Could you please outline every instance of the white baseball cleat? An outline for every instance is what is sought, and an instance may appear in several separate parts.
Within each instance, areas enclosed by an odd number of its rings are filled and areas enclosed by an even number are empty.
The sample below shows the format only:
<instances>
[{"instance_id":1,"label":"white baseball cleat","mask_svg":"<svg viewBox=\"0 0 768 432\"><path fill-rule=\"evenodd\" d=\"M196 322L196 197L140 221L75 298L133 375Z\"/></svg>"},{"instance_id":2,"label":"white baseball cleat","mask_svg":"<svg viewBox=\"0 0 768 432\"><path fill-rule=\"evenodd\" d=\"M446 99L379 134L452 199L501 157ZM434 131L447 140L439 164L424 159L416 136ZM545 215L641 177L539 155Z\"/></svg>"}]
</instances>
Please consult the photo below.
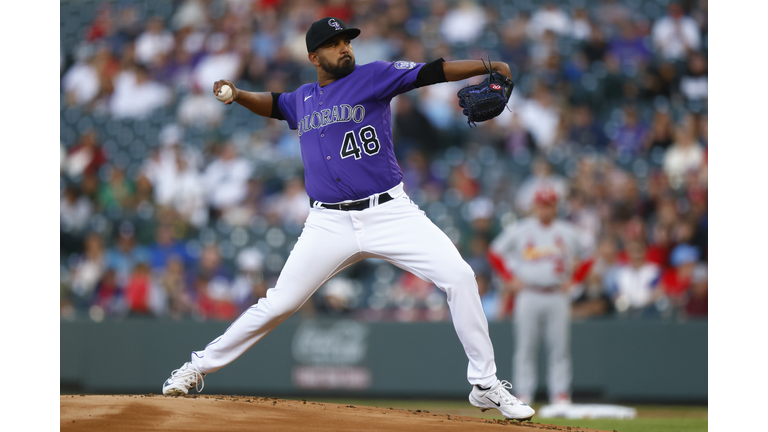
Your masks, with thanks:
<instances>
[{"instance_id":1,"label":"white baseball cleat","mask_svg":"<svg viewBox=\"0 0 768 432\"><path fill-rule=\"evenodd\" d=\"M535 410L512 395L507 391L513 387L507 380L502 381L498 381L490 389L484 390L475 385L469 396L470 403L484 412L490 409L497 409L508 419L523 421L531 419L535 413Z\"/></svg>"},{"instance_id":2,"label":"white baseball cleat","mask_svg":"<svg viewBox=\"0 0 768 432\"><path fill-rule=\"evenodd\" d=\"M164 383L162 389L164 395L175 396L187 395L189 390L195 387L198 392L201 392L204 386L203 377L206 375L200 371L190 362L186 362L182 367L173 371L168 379ZM201 385L199 389L196 388L198 384Z\"/></svg>"}]
</instances>

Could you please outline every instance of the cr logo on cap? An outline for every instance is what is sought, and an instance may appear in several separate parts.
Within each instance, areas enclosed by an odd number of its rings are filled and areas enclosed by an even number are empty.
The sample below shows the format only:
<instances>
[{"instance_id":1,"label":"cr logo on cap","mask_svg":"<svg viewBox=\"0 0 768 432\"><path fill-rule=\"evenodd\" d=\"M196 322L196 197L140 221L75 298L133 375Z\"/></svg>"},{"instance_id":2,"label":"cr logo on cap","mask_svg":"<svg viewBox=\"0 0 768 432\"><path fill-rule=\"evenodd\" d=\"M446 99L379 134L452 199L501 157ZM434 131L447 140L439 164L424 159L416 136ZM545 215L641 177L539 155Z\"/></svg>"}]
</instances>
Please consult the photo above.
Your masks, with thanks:
<instances>
[{"instance_id":1,"label":"cr logo on cap","mask_svg":"<svg viewBox=\"0 0 768 432\"><path fill-rule=\"evenodd\" d=\"M333 18L329 20L328 23L330 26L335 28L335 30L342 30L341 26L333 19Z\"/></svg>"}]
</instances>

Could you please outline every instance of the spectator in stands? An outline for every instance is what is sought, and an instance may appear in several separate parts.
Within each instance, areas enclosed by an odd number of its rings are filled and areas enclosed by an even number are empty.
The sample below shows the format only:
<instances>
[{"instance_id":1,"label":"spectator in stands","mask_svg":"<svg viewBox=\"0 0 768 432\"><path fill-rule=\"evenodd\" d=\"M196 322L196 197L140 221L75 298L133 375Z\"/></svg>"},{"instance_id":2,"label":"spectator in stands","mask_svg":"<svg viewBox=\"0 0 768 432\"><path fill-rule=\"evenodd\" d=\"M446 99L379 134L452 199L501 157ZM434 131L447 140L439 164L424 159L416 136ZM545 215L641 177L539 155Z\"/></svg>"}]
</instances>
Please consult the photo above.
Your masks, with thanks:
<instances>
[{"instance_id":1,"label":"spectator in stands","mask_svg":"<svg viewBox=\"0 0 768 432\"><path fill-rule=\"evenodd\" d=\"M657 52L662 58L673 61L682 60L691 52L699 50L701 41L700 32L697 22L692 18L685 15L679 0L673 0L668 6L668 14L655 22L652 29L652 36L653 44Z\"/></svg>"},{"instance_id":2,"label":"spectator in stands","mask_svg":"<svg viewBox=\"0 0 768 432\"><path fill-rule=\"evenodd\" d=\"M512 114L512 119L510 123L505 142L505 149L509 155L516 155L526 151L532 154L537 153L537 146L531 133L523 124L519 113L516 112Z\"/></svg>"},{"instance_id":3,"label":"spectator in stands","mask_svg":"<svg viewBox=\"0 0 768 432\"><path fill-rule=\"evenodd\" d=\"M355 51L356 63L361 65L369 63L373 61L392 61L392 52L394 47L382 36L381 21L375 18L372 18L359 23L357 27L362 31L359 37L355 39ZM344 21L344 19L335 14L330 14L326 16L335 16Z\"/></svg>"},{"instance_id":4,"label":"spectator in stands","mask_svg":"<svg viewBox=\"0 0 768 432\"><path fill-rule=\"evenodd\" d=\"M96 203L98 200L98 195L99 181L98 174L94 173L88 173L86 172L83 176L80 182L80 188L83 196L84 196L92 203Z\"/></svg>"},{"instance_id":5,"label":"spectator in stands","mask_svg":"<svg viewBox=\"0 0 768 432\"><path fill-rule=\"evenodd\" d=\"M540 71L546 67L546 62L553 56L559 55L557 41L558 41L556 33L551 30L545 30L540 37L532 38L529 43L530 47L531 72ZM552 86L549 82L546 84Z\"/></svg>"},{"instance_id":6,"label":"spectator in stands","mask_svg":"<svg viewBox=\"0 0 768 432\"><path fill-rule=\"evenodd\" d=\"M508 295L495 288L492 283L493 275L487 256L489 243L488 239L492 238L492 234L480 233L474 233L471 238L466 255L466 261L474 271L483 308L488 321L495 321L504 318L505 306Z\"/></svg>"},{"instance_id":7,"label":"spectator in stands","mask_svg":"<svg viewBox=\"0 0 768 432\"><path fill-rule=\"evenodd\" d=\"M595 8L595 15L599 23L608 27L614 27L619 25L624 22L628 21L632 16L632 11L622 2L615 0L600 0L600 5Z\"/></svg>"},{"instance_id":8,"label":"spectator in stands","mask_svg":"<svg viewBox=\"0 0 768 432\"><path fill-rule=\"evenodd\" d=\"M444 15L440 27L440 33L445 41L452 45L473 43L479 38L483 31L488 20L487 19L485 10L472 0L460 0L457 4Z\"/></svg>"},{"instance_id":9,"label":"spectator in stands","mask_svg":"<svg viewBox=\"0 0 768 432\"><path fill-rule=\"evenodd\" d=\"M478 285L478 289L482 305L486 318L489 322L501 320L505 318L505 304L507 300L507 296L503 294L492 286L491 281L491 275L488 273L476 273L476 280Z\"/></svg>"},{"instance_id":10,"label":"spectator in stands","mask_svg":"<svg viewBox=\"0 0 768 432\"><path fill-rule=\"evenodd\" d=\"M329 315L338 316L349 315L353 310L355 304L356 290L354 281L344 277L335 277L324 285L320 290L320 303L319 310Z\"/></svg>"},{"instance_id":11,"label":"spectator in stands","mask_svg":"<svg viewBox=\"0 0 768 432\"><path fill-rule=\"evenodd\" d=\"M91 128L85 131L81 136L77 144L69 149L66 159L65 168L66 174L71 177L78 177L82 175L92 175L97 174L99 169L107 161L107 156L101 145L97 134L95 130Z\"/></svg>"},{"instance_id":12,"label":"spectator in stands","mask_svg":"<svg viewBox=\"0 0 768 432\"><path fill-rule=\"evenodd\" d=\"M682 187L684 177L688 171L697 169L703 164L704 152L701 145L691 133L691 128L686 126L679 126L676 130L674 144L669 147L664 155L663 168L669 179L670 185L675 189Z\"/></svg>"},{"instance_id":13,"label":"spectator in stands","mask_svg":"<svg viewBox=\"0 0 768 432\"><path fill-rule=\"evenodd\" d=\"M529 50L526 41L526 35L525 30L529 21L529 17L524 12L520 12L516 17L510 20L500 29L502 42L500 49L501 60L515 65L518 71L527 70L529 66L530 58Z\"/></svg>"},{"instance_id":14,"label":"spectator in stands","mask_svg":"<svg viewBox=\"0 0 768 432\"><path fill-rule=\"evenodd\" d=\"M188 278L185 272L185 267L181 258L174 255L167 260L166 266L160 274L158 280L158 284L163 291L167 300L166 309L167 315L171 318L177 320L191 316L195 306L187 284Z\"/></svg>"},{"instance_id":15,"label":"spectator in stands","mask_svg":"<svg viewBox=\"0 0 768 432\"><path fill-rule=\"evenodd\" d=\"M224 213L229 209L242 202L247 193L248 180L252 172L252 163L238 154L238 150L234 143L228 142L223 147L220 153L207 167L203 174L203 180L206 190L207 201L215 214L220 215Z\"/></svg>"},{"instance_id":16,"label":"spectator in stands","mask_svg":"<svg viewBox=\"0 0 768 432\"><path fill-rule=\"evenodd\" d=\"M232 300L237 308L238 312L242 312L254 304L260 299L266 296L267 286L263 272L263 265L264 258L261 252L257 248L249 247L240 251L237 256L237 264L238 270L236 275L232 284Z\"/></svg>"},{"instance_id":17,"label":"spectator in stands","mask_svg":"<svg viewBox=\"0 0 768 432\"><path fill-rule=\"evenodd\" d=\"M167 182L172 182L167 187L173 191L173 197L171 203L177 214L186 222L198 228L202 228L208 222L208 209L205 199L205 189L202 176L195 167L189 165L187 159L178 150L175 154L176 158L176 168L174 174L163 178Z\"/></svg>"},{"instance_id":18,"label":"spectator in stands","mask_svg":"<svg viewBox=\"0 0 768 432\"><path fill-rule=\"evenodd\" d=\"M112 269L108 269L96 287L93 301L93 305L99 307L108 317L121 316L125 311L125 303L123 299L123 293L122 286L117 284L115 271Z\"/></svg>"},{"instance_id":19,"label":"spectator in stands","mask_svg":"<svg viewBox=\"0 0 768 432\"><path fill-rule=\"evenodd\" d=\"M84 45L79 48L76 52L76 63L67 70L62 78L61 86L64 93L64 99L67 105L86 106L95 100L99 93L100 83L98 72L95 66L95 58L92 46Z\"/></svg>"},{"instance_id":20,"label":"spectator in stands","mask_svg":"<svg viewBox=\"0 0 768 432\"><path fill-rule=\"evenodd\" d=\"M705 150L705 164L706 162L706 150L708 146L708 114L703 114L699 116L697 132L697 138L700 143L704 146Z\"/></svg>"},{"instance_id":21,"label":"spectator in stands","mask_svg":"<svg viewBox=\"0 0 768 432\"><path fill-rule=\"evenodd\" d=\"M71 279L71 290L74 296L73 303L77 309L85 310L92 301L95 289L98 283L106 271L106 264L104 254L103 241L97 233L93 232L86 236L83 256L79 259L72 272Z\"/></svg>"},{"instance_id":22,"label":"spectator in stands","mask_svg":"<svg viewBox=\"0 0 768 432\"><path fill-rule=\"evenodd\" d=\"M603 61L608 46L607 44L605 35L599 25L593 24L589 39L582 44L581 48L587 57L590 63L598 61Z\"/></svg>"},{"instance_id":23,"label":"spectator in stands","mask_svg":"<svg viewBox=\"0 0 768 432\"><path fill-rule=\"evenodd\" d=\"M118 9L116 24L113 27L114 32L108 35L108 39L114 53L122 53L126 45L131 45L144 30L145 26L140 18L137 4L123 3Z\"/></svg>"},{"instance_id":24,"label":"spectator in stands","mask_svg":"<svg viewBox=\"0 0 768 432\"><path fill-rule=\"evenodd\" d=\"M623 124L618 129L616 135L611 141L611 147L615 149L619 154L628 154L634 156L640 156L644 149L644 144L647 139L648 128L640 119L636 109L632 106L626 105L622 111L624 118Z\"/></svg>"},{"instance_id":25,"label":"spectator in stands","mask_svg":"<svg viewBox=\"0 0 768 432\"><path fill-rule=\"evenodd\" d=\"M707 189L692 190L689 194L689 200L691 207L691 221L694 225L694 231L690 243L698 249L702 260L706 262L708 259L708 216Z\"/></svg>"},{"instance_id":26,"label":"spectator in stands","mask_svg":"<svg viewBox=\"0 0 768 432\"><path fill-rule=\"evenodd\" d=\"M699 101L708 99L708 81L707 60L702 54L696 53L691 53L688 57L687 70L685 74L681 77L680 86L681 93L690 101Z\"/></svg>"},{"instance_id":27,"label":"spectator in stands","mask_svg":"<svg viewBox=\"0 0 768 432\"><path fill-rule=\"evenodd\" d=\"M166 105L171 102L172 94L169 88L157 82L151 80L147 68L141 64L137 64L130 69L125 70L117 75L114 82L114 90L109 103L111 114L116 118L128 118L141 119L146 118L156 109Z\"/></svg>"},{"instance_id":28,"label":"spectator in stands","mask_svg":"<svg viewBox=\"0 0 768 432\"><path fill-rule=\"evenodd\" d=\"M234 319L238 311L232 300L232 271L223 263L217 244L211 244L203 248L192 278L195 289L196 310L204 319L227 320Z\"/></svg>"},{"instance_id":29,"label":"spectator in stands","mask_svg":"<svg viewBox=\"0 0 768 432\"><path fill-rule=\"evenodd\" d=\"M192 126L209 129L218 127L223 119L224 113L224 105L213 97L210 91L204 91L202 87L198 82L193 82L191 88L191 92L183 97L179 102L177 110L177 118L180 125L184 127L190 127Z\"/></svg>"},{"instance_id":30,"label":"spectator in stands","mask_svg":"<svg viewBox=\"0 0 768 432\"><path fill-rule=\"evenodd\" d=\"M656 224L652 229L650 235L650 243L647 249L646 257L648 261L656 264L661 268L666 268L669 263L669 258L673 245L670 232L671 228L663 224Z\"/></svg>"},{"instance_id":31,"label":"spectator in stands","mask_svg":"<svg viewBox=\"0 0 768 432\"><path fill-rule=\"evenodd\" d=\"M174 29L193 28L199 28L206 24L207 18L205 3L201 0L184 0L171 18L171 23Z\"/></svg>"},{"instance_id":32,"label":"spectator in stands","mask_svg":"<svg viewBox=\"0 0 768 432\"><path fill-rule=\"evenodd\" d=\"M699 257L699 252L695 247L685 244L679 244L671 251L670 260L672 267L668 269L662 274L659 286L676 307L684 307L692 281L692 275Z\"/></svg>"},{"instance_id":33,"label":"spectator in stands","mask_svg":"<svg viewBox=\"0 0 768 432\"><path fill-rule=\"evenodd\" d=\"M138 263L129 277L128 281L124 289L124 294L129 316L148 316L152 314L152 298L153 283L150 272L149 266L145 263Z\"/></svg>"},{"instance_id":34,"label":"spectator in stands","mask_svg":"<svg viewBox=\"0 0 768 432\"><path fill-rule=\"evenodd\" d=\"M470 174L467 164L461 164L451 169L448 179L448 185L451 192L458 194L458 195L462 201L468 201L473 199L478 196L481 186L479 181Z\"/></svg>"},{"instance_id":35,"label":"spectator in stands","mask_svg":"<svg viewBox=\"0 0 768 432\"><path fill-rule=\"evenodd\" d=\"M555 142L557 127L560 121L560 113L553 96L551 92L543 86L538 86L533 93L533 97L525 102L520 109L521 120L525 126L532 134L538 147L539 151L545 152L551 149Z\"/></svg>"},{"instance_id":36,"label":"spectator in stands","mask_svg":"<svg viewBox=\"0 0 768 432\"><path fill-rule=\"evenodd\" d=\"M659 64L651 64L646 70L642 82L642 91L646 100L669 100L676 91L679 86L679 75L673 63L664 61Z\"/></svg>"},{"instance_id":37,"label":"spectator in stands","mask_svg":"<svg viewBox=\"0 0 768 432\"><path fill-rule=\"evenodd\" d=\"M707 317L708 313L708 277L707 266L704 264L697 264L692 273L691 278L691 287L685 305L684 311L687 316L696 318Z\"/></svg>"},{"instance_id":38,"label":"spectator in stands","mask_svg":"<svg viewBox=\"0 0 768 432\"><path fill-rule=\"evenodd\" d=\"M414 149L425 152L434 153L438 150L444 147L437 143L439 136L437 131L428 118L416 105L412 98L404 94L394 99L395 107L393 126L394 139L399 143L399 148L395 150L401 157Z\"/></svg>"},{"instance_id":39,"label":"spectator in stands","mask_svg":"<svg viewBox=\"0 0 768 432\"><path fill-rule=\"evenodd\" d=\"M84 238L88 222L93 213L93 205L87 197L83 196L79 188L75 185L70 184L66 186L60 204L60 245L62 254L68 254L74 252L78 252L82 250L82 242Z\"/></svg>"},{"instance_id":40,"label":"spectator in stands","mask_svg":"<svg viewBox=\"0 0 768 432\"><path fill-rule=\"evenodd\" d=\"M578 228L581 246L584 250L591 251L595 250L596 244L594 243L598 237L601 230L601 225L600 216L597 208L582 195L574 191L568 197L568 201L566 219L572 223Z\"/></svg>"},{"instance_id":41,"label":"spectator in stands","mask_svg":"<svg viewBox=\"0 0 768 432\"><path fill-rule=\"evenodd\" d=\"M269 209L270 219L276 222L288 225L292 224L297 227L302 227L309 214L309 197L305 191L303 180L298 177L292 177L284 183L283 190L274 196Z\"/></svg>"},{"instance_id":42,"label":"spectator in stands","mask_svg":"<svg viewBox=\"0 0 768 432\"><path fill-rule=\"evenodd\" d=\"M151 268L154 272L159 272L166 267L168 259L174 255L180 257L185 264L190 264L193 262L192 257L187 251L185 244L181 241L174 238L173 228L168 224L162 223L157 226L155 233L155 243L149 246L149 261Z\"/></svg>"},{"instance_id":43,"label":"spectator in stands","mask_svg":"<svg viewBox=\"0 0 768 432\"><path fill-rule=\"evenodd\" d=\"M107 268L114 271L116 283L120 286L125 286L134 268L140 263L149 261L149 253L145 247L136 243L134 225L127 221L125 221L120 224L115 244L107 249L105 258Z\"/></svg>"},{"instance_id":44,"label":"spectator in stands","mask_svg":"<svg viewBox=\"0 0 768 432\"><path fill-rule=\"evenodd\" d=\"M584 41L588 39L591 33L591 26L592 26L587 9L580 7L573 10L573 17L570 35L573 38L577 40Z\"/></svg>"},{"instance_id":45,"label":"spectator in stands","mask_svg":"<svg viewBox=\"0 0 768 432\"><path fill-rule=\"evenodd\" d=\"M541 8L537 10L533 13L527 30L528 34L531 39L537 39L542 37L546 31L550 31L559 36L566 36L571 34L572 30L572 25L570 17L560 8L554 2L546 1Z\"/></svg>"},{"instance_id":46,"label":"spectator in stands","mask_svg":"<svg viewBox=\"0 0 768 432\"><path fill-rule=\"evenodd\" d=\"M205 89L209 88L213 82L224 77L235 82L242 74L244 63L242 56L231 45L230 37L224 33L219 32L211 34L206 42L206 53L203 57L197 64L194 70L194 83Z\"/></svg>"},{"instance_id":47,"label":"spectator in stands","mask_svg":"<svg viewBox=\"0 0 768 432\"><path fill-rule=\"evenodd\" d=\"M602 80L602 91L599 100L605 103L617 104L624 101L624 87L628 80L627 76L623 72L621 68L621 64L617 57L607 52L602 60L605 65L606 74Z\"/></svg>"},{"instance_id":48,"label":"spectator in stands","mask_svg":"<svg viewBox=\"0 0 768 432\"><path fill-rule=\"evenodd\" d=\"M664 152L673 144L674 126L669 110L656 110L649 132L646 136L646 142L645 146L651 156L653 156L654 152Z\"/></svg>"},{"instance_id":49,"label":"spectator in stands","mask_svg":"<svg viewBox=\"0 0 768 432\"><path fill-rule=\"evenodd\" d=\"M657 288L660 275L660 270L658 266L645 260L647 247L640 241L636 241L625 245L629 259L628 264L619 269L616 275L615 286L612 290L614 303L617 310L621 312L627 311L632 314L638 314L642 316L654 315L656 313L655 302L663 296L664 291Z\"/></svg>"},{"instance_id":50,"label":"spectator in stands","mask_svg":"<svg viewBox=\"0 0 768 432\"><path fill-rule=\"evenodd\" d=\"M160 17L152 17L147 21L146 30L135 40L135 52L134 50L135 60L139 63L148 66L154 62L158 56L164 56L172 52L174 48L175 40L173 34L168 30L164 28L164 20Z\"/></svg>"},{"instance_id":51,"label":"spectator in stands","mask_svg":"<svg viewBox=\"0 0 768 432\"><path fill-rule=\"evenodd\" d=\"M402 272L396 280L392 289L391 296L394 308L394 314L393 318L397 321L406 322L418 321L427 319L426 308L429 299L437 293L438 288L434 285L421 279L409 272ZM435 302L438 307L434 307L437 313L433 316L439 320L440 316L439 314L440 310L439 303Z\"/></svg>"},{"instance_id":52,"label":"spectator in stands","mask_svg":"<svg viewBox=\"0 0 768 432\"><path fill-rule=\"evenodd\" d=\"M620 24L619 29L619 35L611 40L608 46L608 52L620 62L623 70L630 70L637 71L642 68L651 58L651 53L645 45L643 35L637 32L634 24L630 21L625 21Z\"/></svg>"},{"instance_id":53,"label":"spectator in stands","mask_svg":"<svg viewBox=\"0 0 768 432\"><path fill-rule=\"evenodd\" d=\"M101 209L105 210L118 209L116 210L128 209L132 207L134 203L135 187L134 183L125 174L124 170L116 166L108 166L110 173L108 181L101 184L98 194L98 204Z\"/></svg>"},{"instance_id":54,"label":"spectator in stands","mask_svg":"<svg viewBox=\"0 0 768 432\"><path fill-rule=\"evenodd\" d=\"M616 289L618 272L623 264L619 258L619 248L616 239L610 236L606 236L599 240L596 250L596 258L587 276L586 283L599 285L601 289L604 293L611 293ZM594 291L598 291L595 287Z\"/></svg>"},{"instance_id":55,"label":"spectator in stands","mask_svg":"<svg viewBox=\"0 0 768 432\"><path fill-rule=\"evenodd\" d=\"M572 114L572 122L570 123L567 136L568 140L578 148L590 146L600 152L604 151L607 145L607 138L602 128L594 118L593 113L587 104L574 107Z\"/></svg>"}]
</instances>

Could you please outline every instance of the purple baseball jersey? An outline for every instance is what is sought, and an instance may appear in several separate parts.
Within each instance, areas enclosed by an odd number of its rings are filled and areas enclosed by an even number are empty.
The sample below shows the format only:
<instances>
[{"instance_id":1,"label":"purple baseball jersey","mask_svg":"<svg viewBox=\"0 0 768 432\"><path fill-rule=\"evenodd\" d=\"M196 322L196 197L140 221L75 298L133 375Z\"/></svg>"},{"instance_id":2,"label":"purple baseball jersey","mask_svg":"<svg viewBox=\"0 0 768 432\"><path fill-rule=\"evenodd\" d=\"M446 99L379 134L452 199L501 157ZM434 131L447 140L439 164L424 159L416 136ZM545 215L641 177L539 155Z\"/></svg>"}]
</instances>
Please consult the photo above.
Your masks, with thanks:
<instances>
[{"instance_id":1,"label":"purple baseball jersey","mask_svg":"<svg viewBox=\"0 0 768 432\"><path fill-rule=\"evenodd\" d=\"M413 84L423 64L403 61L391 62L378 61L356 67L348 76L334 81L324 87L320 87L318 82L303 85L291 93L284 93L279 96L278 105L290 128L298 131L305 174L305 186L308 195L318 201L330 203L361 199L390 189L402 181L403 175L395 157L393 145L390 102L393 97L416 88Z\"/></svg>"}]
</instances>

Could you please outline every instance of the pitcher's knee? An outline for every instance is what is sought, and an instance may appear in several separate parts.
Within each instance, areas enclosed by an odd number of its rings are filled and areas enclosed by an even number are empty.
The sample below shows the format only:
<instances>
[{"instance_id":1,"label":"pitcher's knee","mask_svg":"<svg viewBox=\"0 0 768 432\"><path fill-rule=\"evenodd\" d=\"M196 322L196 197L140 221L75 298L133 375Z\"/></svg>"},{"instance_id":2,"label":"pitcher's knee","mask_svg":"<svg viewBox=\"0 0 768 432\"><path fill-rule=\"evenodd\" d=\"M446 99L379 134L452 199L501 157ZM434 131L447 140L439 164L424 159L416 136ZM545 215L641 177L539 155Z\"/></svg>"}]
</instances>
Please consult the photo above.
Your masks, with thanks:
<instances>
[{"instance_id":1,"label":"pitcher's knee","mask_svg":"<svg viewBox=\"0 0 768 432\"><path fill-rule=\"evenodd\" d=\"M447 290L466 289L477 291L477 286L474 272L470 266L467 263L462 261L461 264L458 264L446 270L447 273L445 278L447 282Z\"/></svg>"},{"instance_id":2,"label":"pitcher's knee","mask_svg":"<svg viewBox=\"0 0 768 432\"><path fill-rule=\"evenodd\" d=\"M270 321L282 322L289 317L299 309L301 305L295 305L294 302L288 302L282 301L278 302L269 300L264 298L258 303L258 307L264 311Z\"/></svg>"}]
</instances>

